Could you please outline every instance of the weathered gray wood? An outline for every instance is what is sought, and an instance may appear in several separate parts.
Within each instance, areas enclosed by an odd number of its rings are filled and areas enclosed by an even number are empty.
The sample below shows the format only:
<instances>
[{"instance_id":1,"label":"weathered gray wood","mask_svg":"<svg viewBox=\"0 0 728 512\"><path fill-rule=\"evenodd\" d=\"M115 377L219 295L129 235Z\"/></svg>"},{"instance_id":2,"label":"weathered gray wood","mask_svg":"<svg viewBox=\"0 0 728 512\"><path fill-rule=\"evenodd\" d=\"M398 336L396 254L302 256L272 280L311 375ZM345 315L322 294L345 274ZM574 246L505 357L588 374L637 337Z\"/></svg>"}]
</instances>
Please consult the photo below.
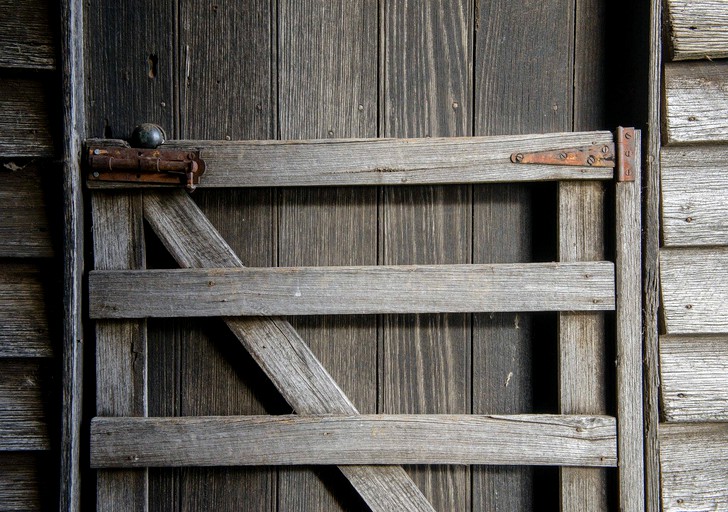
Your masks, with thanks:
<instances>
[{"instance_id":1,"label":"weathered gray wood","mask_svg":"<svg viewBox=\"0 0 728 512\"><path fill-rule=\"evenodd\" d=\"M51 475L49 469L54 465L52 459L45 453L32 452L16 453L2 452L0 456L0 502L4 511L11 512L19 512L38 511L51 508L57 505L54 494L45 492L48 479Z\"/></svg>"},{"instance_id":2,"label":"weathered gray wood","mask_svg":"<svg viewBox=\"0 0 728 512\"><path fill-rule=\"evenodd\" d=\"M643 198L643 260L642 264L643 278L643 331L645 446L645 487L647 512L661 512L659 453L659 440L658 433L660 417L659 389L658 314L660 301L659 294L660 201L661 101L662 59L662 0L649 0L649 32L647 129L643 138L644 151Z\"/></svg>"},{"instance_id":3,"label":"weathered gray wood","mask_svg":"<svg viewBox=\"0 0 728 512\"><path fill-rule=\"evenodd\" d=\"M48 408L44 394L45 388L49 383L46 377L49 370L42 362L32 360L0 360L0 451L50 450L51 444L49 436L48 420L46 412Z\"/></svg>"},{"instance_id":4,"label":"weathered gray wood","mask_svg":"<svg viewBox=\"0 0 728 512\"><path fill-rule=\"evenodd\" d=\"M3 221L0 225L0 257L52 257L54 253L48 225L48 213L43 191L41 174L43 170L33 165L14 172L5 170L0 171L0 177L3 181L3 186L0 190L0 217ZM56 171L50 167L47 172L51 173Z\"/></svg>"},{"instance_id":5,"label":"weathered gray wood","mask_svg":"<svg viewBox=\"0 0 728 512\"><path fill-rule=\"evenodd\" d=\"M724 510L728 508L728 435L728 423L715 424L662 424L660 430L660 457L663 487L662 502L664 512L670 512L693 510Z\"/></svg>"},{"instance_id":6,"label":"weathered gray wood","mask_svg":"<svg viewBox=\"0 0 728 512\"><path fill-rule=\"evenodd\" d=\"M663 242L665 246L703 246L728 245L728 171L728 148L720 145L702 146L695 147L667 147L661 153L662 217Z\"/></svg>"},{"instance_id":7,"label":"weathered gray wood","mask_svg":"<svg viewBox=\"0 0 728 512\"><path fill-rule=\"evenodd\" d=\"M641 218L641 132L635 129L635 182L616 182L616 202L616 259L615 264L617 303L616 310L617 402L619 469L619 502L621 511L642 512L645 508L644 475L644 448L642 350L642 295L640 266L642 261L641 242L642 227Z\"/></svg>"},{"instance_id":8,"label":"weathered gray wood","mask_svg":"<svg viewBox=\"0 0 728 512\"><path fill-rule=\"evenodd\" d=\"M559 365L560 413L565 414L604 414L606 410L605 318L599 313L567 313L559 313ZM605 192L603 186L584 183L560 183L559 188L559 203L558 207L559 259L564 262L599 260L604 257L604 220ZM598 470L561 468L561 511L607 510L606 473Z\"/></svg>"},{"instance_id":9,"label":"weathered gray wood","mask_svg":"<svg viewBox=\"0 0 728 512\"><path fill-rule=\"evenodd\" d=\"M194 270L188 269L133 271L92 271L89 277L91 318L118 318L212 316L264 316L287 315L466 312L571 311L598 311L614 309L614 265L610 262L473 265L439 265L263 268Z\"/></svg>"},{"instance_id":10,"label":"weathered gray wood","mask_svg":"<svg viewBox=\"0 0 728 512\"><path fill-rule=\"evenodd\" d=\"M377 137L378 93L378 54L379 4L371 1L323 2L316 0L279 1L278 27L279 91L279 137L283 139ZM330 188L283 189L279 194L278 264L285 266L318 265L373 265L377 263L377 187L360 189ZM377 318L336 316L292 319L292 323L317 357L361 413L375 413L377 405ZM365 509L366 505L349 489L318 468L286 468L279 473L278 511L314 510L329 512Z\"/></svg>"},{"instance_id":11,"label":"weathered gray wood","mask_svg":"<svg viewBox=\"0 0 728 512\"><path fill-rule=\"evenodd\" d=\"M608 180L614 175L613 168L603 167L520 164L511 162L511 155L520 152L542 151L610 144L613 136L608 132L586 132L489 137L398 139L364 139L260 141L169 141L167 147L198 149L207 166L199 187L331 186L336 185L403 185L457 183L489 183L567 180ZM112 182L88 181L91 188L119 188ZM92 139L88 144L103 143Z\"/></svg>"},{"instance_id":12,"label":"weathered gray wood","mask_svg":"<svg viewBox=\"0 0 728 512\"><path fill-rule=\"evenodd\" d=\"M434 1L426 5L411 1L381 3L380 11L380 60L379 135L386 137L456 137L472 135L473 115L473 47L474 3L466 0L450 2ZM471 317L463 315L385 316L381 322L379 370L379 413L466 413L471 411L471 368L472 338ZM470 263L472 259L472 196L470 187L400 187L382 189L379 205L379 263L387 265L412 264ZM471 506L471 478L467 467L412 467L410 473L437 510L468 510Z\"/></svg>"},{"instance_id":13,"label":"weathered gray wood","mask_svg":"<svg viewBox=\"0 0 728 512\"><path fill-rule=\"evenodd\" d=\"M227 325L257 362L286 400L300 414L356 414L357 410L288 322L274 319L242 319L226 318ZM146 194L144 203L145 217L159 237L181 267L240 267L242 263L209 222L184 192L176 191L169 194ZM343 466L339 468L373 510L433 510L426 499L400 467L383 467Z\"/></svg>"},{"instance_id":14,"label":"weathered gray wood","mask_svg":"<svg viewBox=\"0 0 728 512\"><path fill-rule=\"evenodd\" d=\"M59 501L58 510L62 512L74 512L80 509L81 493L81 477L80 464L83 391L84 314L83 302L84 256L84 210L80 163L81 141L86 137L84 109L84 95L85 91L83 57L83 0L59 0L60 24L60 73L63 92L62 111L62 126L63 134L61 148L62 166L63 214L63 294L62 377L60 416L59 477Z\"/></svg>"},{"instance_id":15,"label":"weathered gray wood","mask_svg":"<svg viewBox=\"0 0 728 512\"><path fill-rule=\"evenodd\" d=\"M180 418L94 418L91 429L91 467L123 467L205 465L395 464L505 464L610 466L616 464L616 427L614 418L605 416L520 415L504 416L448 415L392 415L306 416L291 415L287 416L244 416Z\"/></svg>"},{"instance_id":16,"label":"weathered gray wood","mask_svg":"<svg viewBox=\"0 0 728 512\"><path fill-rule=\"evenodd\" d=\"M127 320L123 321L101 321L96 323L96 414L107 416L145 416L147 412L147 353L146 322L142 320ZM142 202L141 194L112 193L95 193L92 197L94 268L101 269L145 268ZM128 510L143 511L148 510L148 476L146 470L119 472L100 471L97 475L97 510L114 510L122 506Z\"/></svg>"},{"instance_id":17,"label":"weathered gray wood","mask_svg":"<svg viewBox=\"0 0 728 512\"><path fill-rule=\"evenodd\" d=\"M49 0L0 0L0 16L3 20L3 29L0 33L0 67L30 69L54 69L56 62L56 41L51 22L51 16L57 14L52 10Z\"/></svg>"},{"instance_id":18,"label":"weathered gray wood","mask_svg":"<svg viewBox=\"0 0 728 512\"><path fill-rule=\"evenodd\" d=\"M695 334L728 333L728 316L725 311L728 300L728 248L718 248L663 249L660 253L661 266L660 271L664 320L667 334Z\"/></svg>"},{"instance_id":19,"label":"weathered gray wood","mask_svg":"<svg viewBox=\"0 0 728 512\"><path fill-rule=\"evenodd\" d=\"M664 77L664 117L663 122L664 130L663 139L666 145L683 143L728 142L728 62L717 61L715 62L671 63L665 64Z\"/></svg>"},{"instance_id":20,"label":"weathered gray wood","mask_svg":"<svg viewBox=\"0 0 728 512\"><path fill-rule=\"evenodd\" d=\"M178 39L175 43L179 58L174 69L179 105L179 129L173 138L230 140L275 138L277 131L277 89L278 77L276 33L278 3L265 0L199 2L195 0L178 1ZM231 341L225 325L221 321L164 322L159 341L168 347L154 347L171 358L160 362L159 372L177 386L174 391L159 398L169 402L164 408L178 407L177 415L265 414L267 405L275 403L275 392L260 371L250 371L254 364L239 345ZM152 493L152 507L174 510L216 510L220 512L253 512L276 509L278 477L276 468L189 468L180 472L179 480L167 479L162 485L178 486L178 493L170 495L170 503ZM251 266L269 266L274 264L277 250L275 207L271 190L228 190L198 191L193 198L241 259Z\"/></svg>"},{"instance_id":21,"label":"weathered gray wood","mask_svg":"<svg viewBox=\"0 0 728 512\"><path fill-rule=\"evenodd\" d=\"M39 264L10 262L2 262L0 266L0 326L0 357L51 357L53 353L50 340L50 332L48 320L48 310L46 302L47 291Z\"/></svg>"},{"instance_id":22,"label":"weathered gray wood","mask_svg":"<svg viewBox=\"0 0 728 512\"><path fill-rule=\"evenodd\" d=\"M666 5L666 11L669 27L669 48L672 60L728 58L728 5L722 0L667 0Z\"/></svg>"},{"instance_id":23,"label":"weathered gray wood","mask_svg":"<svg viewBox=\"0 0 728 512\"><path fill-rule=\"evenodd\" d=\"M50 116L45 87L42 81L38 79L14 79L0 79L0 154L3 158L22 157L47 157L55 155L55 151L51 128Z\"/></svg>"},{"instance_id":24,"label":"weathered gray wood","mask_svg":"<svg viewBox=\"0 0 728 512\"><path fill-rule=\"evenodd\" d=\"M728 340L725 336L715 337L661 336L660 341L660 366L662 402L665 419L671 422L699 422L728 421Z\"/></svg>"}]
</instances>

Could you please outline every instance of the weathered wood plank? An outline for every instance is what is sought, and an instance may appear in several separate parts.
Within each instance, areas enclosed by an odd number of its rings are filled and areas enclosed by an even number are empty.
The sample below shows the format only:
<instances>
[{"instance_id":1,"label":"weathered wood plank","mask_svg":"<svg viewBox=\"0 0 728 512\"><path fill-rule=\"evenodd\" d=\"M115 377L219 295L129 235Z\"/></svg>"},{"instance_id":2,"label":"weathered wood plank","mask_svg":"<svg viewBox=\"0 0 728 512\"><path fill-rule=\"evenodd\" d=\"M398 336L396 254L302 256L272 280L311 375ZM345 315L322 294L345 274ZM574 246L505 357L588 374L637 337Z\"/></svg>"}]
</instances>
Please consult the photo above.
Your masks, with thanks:
<instances>
[{"instance_id":1,"label":"weathered wood plank","mask_svg":"<svg viewBox=\"0 0 728 512\"><path fill-rule=\"evenodd\" d=\"M46 402L47 392L45 388L49 383L45 377L49 369L42 363L36 360L13 360L0 360L0 451L48 450L51 446L46 410L49 408Z\"/></svg>"},{"instance_id":2,"label":"weathered wood plank","mask_svg":"<svg viewBox=\"0 0 728 512\"><path fill-rule=\"evenodd\" d=\"M641 275L642 250L641 239L642 232L641 211L641 132L635 129L635 181L617 182L615 186L616 190L616 259L615 264L617 301L616 312L617 401L619 469L619 510L638 512L645 510L644 472L644 450L642 348L642 298Z\"/></svg>"},{"instance_id":3,"label":"weathered wood plank","mask_svg":"<svg viewBox=\"0 0 728 512\"><path fill-rule=\"evenodd\" d=\"M12 453L2 452L0 456L0 502L4 511L11 512L23 512L47 510L57 505L54 501L53 493L44 492L48 479L51 475L49 469L54 464L47 454L30 452L20 453Z\"/></svg>"},{"instance_id":4,"label":"weathered wood plank","mask_svg":"<svg viewBox=\"0 0 728 512\"><path fill-rule=\"evenodd\" d=\"M53 357L53 350L51 345L46 298L48 291L44 281L44 275L41 271L41 265L32 263L0 262L0 332L0 357Z\"/></svg>"},{"instance_id":5,"label":"weathered wood plank","mask_svg":"<svg viewBox=\"0 0 728 512\"><path fill-rule=\"evenodd\" d=\"M666 334L697 334L728 333L728 313L726 309L728 302L728 248L715 248L663 249L660 253L660 272L662 291L662 303Z\"/></svg>"},{"instance_id":6,"label":"weathered wood plank","mask_svg":"<svg viewBox=\"0 0 728 512\"><path fill-rule=\"evenodd\" d=\"M56 65L56 39L50 17L55 14L48 0L0 0L0 16L3 20L3 29L0 33L0 67L7 68L38 69L53 70Z\"/></svg>"},{"instance_id":7,"label":"weathered wood plank","mask_svg":"<svg viewBox=\"0 0 728 512\"><path fill-rule=\"evenodd\" d=\"M663 139L666 145L685 143L728 142L728 62L717 61L715 62L669 63L664 66L664 113L663 124L664 128Z\"/></svg>"},{"instance_id":8,"label":"weathered wood plank","mask_svg":"<svg viewBox=\"0 0 728 512\"><path fill-rule=\"evenodd\" d=\"M49 230L48 219L49 214L44 196L42 177L42 170L32 165L19 171L0 171L4 186L0 190L0 217L3 221L0 225L0 257L14 257L18 258L35 257L52 257L54 253ZM54 169L47 169L49 173Z\"/></svg>"},{"instance_id":9,"label":"weathered wood plank","mask_svg":"<svg viewBox=\"0 0 728 512\"><path fill-rule=\"evenodd\" d=\"M649 49L647 78L648 86L647 127L643 139L644 154L643 195L643 315L644 320L643 331L645 446L645 487L647 512L660 512L661 504L658 431L660 418L658 333L659 291L660 206L661 98L662 58L662 0L649 0Z\"/></svg>"},{"instance_id":10,"label":"weathered wood plank","mask_svg":"<svg viewBox=\"0 0 728 512\"><path fill-rule=\"evenodd\" d=\"M662 476L662 503L664 512L673 512L691 510L728 510L728 433L728 424L723 423L715 424L662 424L660 428L660 457Z\"/></svg>"},{"instance_id":11,"label":"weathered wood plank","mask_svg":"<svg viewBox=\"0 0 728 512\"><path fill-rule=\"evenodd\" d=\"M199 187L236 187L437 184L450 183L488 183L569 180L607 180L613 177L613 168L603 167L521 164L510 162L513 153L584 147L593 144L610 146L613 138L610 132L571 133L459 138L302 140L270 141L169 141L168 147L198 149L207 166ZM95 188L114 188L114 183L90 180L89 186ZM103 143L92 139L88 144Z\"/></svg>"},{"instance_id":12,"label":"weathered wood plank","mask_svg":"<svg viewBox=\"0 0 728 512\"><path fill-rule=\"evenodd\" d=\"M728 56L728 4L722 0L667 0L666 5L666 11L670 33L668 48L673 60L704 59L724 58Z\"/></svg>"},{"instance_id":13,"label":"weathered wood plank","mask_svg":"<svg viewBox=\"0 0 728 512\"><path fill-rule=\"evenodd\" d=\"M728 148L720 145L702 146L696 147L668 147L661 151L662 221L663 242L665 246L703 246L728 245L728 201L724 201L728 194Z\"/></svg>"},{"instance_id":14,"label":"weathered wood plank","mask_svg":"<svg viewBox=\"0 0 728 512\"><path fill-rule=\"evenodd\" d=\"M466 312L577 311L610 310L614 308L614 265L610 262L556 263L453 265L258 268L197 270L185 269L136 271L92 271L89 277L91 318L183 317L188 316L264 316L287 315Z\"/></svg>"},{"instance_id":15,"label":"weathered wood plank","mask_svg":"<svg viewBox=\"0 0 728 512\"><path fill-rule=\"evenodd\" d=\"M55 154L51 122L45 87L42 81L37 79L0 79L0 154L3 158L24 157L49 157Z\"/></svg>"},{"instance_id":16,"label":"weathered wood plank","mask_svg":"<svg viewBox=\"0 0 728 512\"><path fill-rule=\"evenodd\" d=\"M147 412L147 353L146 320L125 320L121 321L100 321L96 323L96 414L107 416L145 416ZM101 193L92 194L93 247L94 251L94 269L104 269L142 268L146 267L141 195L124 193ZM97 510L115 510L122 505L129 510L144 511L148 509L148 475L146 469L120 472L97 472Z\"/></svg>"},{"instance_id":17,"label":"weathered wood plank","mask_svg":"<svg viewBox=\"0 0 728 512\"><path fill-rule=\"evenodd\" d=\"M357 410L288 322L274 319L242 319L226 318L226 324L253 357L290 405L300 414L356 414ZM242 263L214 228L184 192L176 191L170 194L145 194L145 218L181 267L241 267ZM433 509L401 467L341 466L340 470L373 510L431 511Z\"/></svg>"},{"instance_id":18,"label":"weathered wood plank","mask_svg":"<svg viewBox=\"0 0 728 512\"><path fill-rule=\"evenodd\" d=\"M559 313L558 328L560 410L561 414L606 414L605 318L601 313L572 313ZM568 262L601 259L604 255L604 220L605 192L603 187L585 183L560 183L558 211L559 257L561 261ZM566 512L586 510L607 510L606 472L593 469L575 468L561 468L561 509Z\"/></svg>"},{"instance_id":19,"label":"weathered wood plank","mask_svg":"<svg viewBox=\"0 0 728 512\"><path fill-rule=\"evenodd\" d=\"M728 421L728 340L725 336L713 337L661 336L660 344L661 395L665 420L672 422L699 422Z\"/></svg>"},{"instance_id":20,"label":"weathered wood plank","mask_svg":"<svg viewBox=\"0 0 728 512\"><path fill-rule=\"evenodd\" d=\"M63 322L62 379L60 415L59 478L59 497L58 510L62 512L75 512L80 509L81 493L81 473L80 468L82 409L83 399L84 307L83 303L84 255L85 250L84 237L85 230L81 168L81 142L86 136L84 108L85 80L83 48L84 42L84 0L60 0L58 11L60 15L60 71L62 90L62 126L63 134L61 146L63 205Z\"/></svg>"},{"instance_id":21,"label":"weathered wood plank","mask_svg":"<svg viewBox=\"0 0 728 512\"><path fill-rule=\"evenodd\" d=\"M123 467L203 465L398 464L504 464L611 466L616 464L616 427L614 418L603 416L521 415L504 416L448 415L392 415L306 416L291 415L287 416L258 416L171 418L94 418L91 429L91 467Z\"/></svg>"},{"instance_id":22,"label":"weathered wood plank","mask_svg":"<svg viewBox=\"0 0 728 512\"><path fill-rule=\"evenodd\" d=\"M278 1L279 115L279 136L283 139L377 137L378 93L378 3L364 0L341 2L321 2L317 0ZM278 264L285 266L318 265L373 265L377 263L377 187L362 189L329 188L285 189L279 193L279 217ZM317 357L361 413L377 412L377 317L357 318L337 316L293 319L292 323ZM286 468L279 473L278 511L314 510L329 512L365 509L366 505L348 487L336 481L336 476L317 468Z\"/></svg>"},{"instance_id":23,"label":"weathered wood plank","mask_svg":"<svg viewBox=\"0 0 728 512\"><path fill-rule=\"evenodd\" d=\"M380 56L379 135L386 137L458 137L472 135L473 105L473 47L474 3L466 0L438 1L425 3L410 1L380 3ZM378 410L384 413L471 413L471 368L472 338L471 317L464 315L439 315L435 316L385 316L380 324L379 391ZM408 264L472 263L472 192L470 187L453 187L409 187L383 188L379 204L379 264L391 265ZM445 467L411 467L409 472L437 510L466 510L471 508L471 479L469 468Z\"/></svg>"},{"instance_id":24,"label":"weathered wood plank","mask_svg":"<svg viewBox=\"0 0 728 512\"><path fill-rule=\"evenodd\" d=\"M263 0L200 2L196 0L181 0L179 4L178 48L180 60L174 71L179 99L179 130L175 136L181 139L213 139L220 140L267 139L276 137L278 76L276 34L278 2ZM191 320L165 324L160 342L169 346L155 348L171 357L161 364L165 377L179 385L175 392L163 397L171 407L178 403L178 415L264 414L267 406L276 402L276 394L242 347L234 341L222 322ZM216 510L220 512L251 512L276 510L277 492L277 470L273 468L188 468L180 472L179 480L163 485L178 485L177 503L152 502L154 507L176 510ZM275 243L276 221L273 195L270 190L229 190L199 190L193 198L241 259L251 266L270 266L274 264L277 250Z\"/></svg>"}]
</instances>

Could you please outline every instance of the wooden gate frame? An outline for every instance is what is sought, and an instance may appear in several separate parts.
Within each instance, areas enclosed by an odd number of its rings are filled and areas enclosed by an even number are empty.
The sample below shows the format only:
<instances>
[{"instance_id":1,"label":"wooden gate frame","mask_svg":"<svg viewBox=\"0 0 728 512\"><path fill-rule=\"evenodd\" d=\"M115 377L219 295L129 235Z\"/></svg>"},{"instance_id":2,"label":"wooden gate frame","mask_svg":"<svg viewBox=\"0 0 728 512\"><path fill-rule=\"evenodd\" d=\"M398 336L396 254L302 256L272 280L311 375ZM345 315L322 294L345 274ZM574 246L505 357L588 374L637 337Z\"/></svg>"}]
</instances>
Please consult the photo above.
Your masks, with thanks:
<instances>
[{"instance_id":1,"label":"wooden gate frame","mask_svg":"<svg viewBox=\"0 0 728 512\"><path fill-rule=\"evenodd\" d=\"M128 510L147 510L148 490L146 466L173 466L335 464L373 510L434 510L399 464L533 464L588 467L619 466L619 508L624 511L644 510L642 392L639 131L635 131L634 181L616 180L616 261L545 264L461 265L242 270L242 262L185 192L93 192L92 207L95 270L89 276L90 313L96 324L97 415L91 423L91 465L98 470L97 495L99 511L121 504ZM248 301L257 288L235 301L241 279L254 284L275 281L291 292L291 271L321 289L321 280L342 279L362 271L380 273L380 280L400 279L418 301L410 301L406 310L387 305L385 285L363 306L337 303L332 297L304 307L304 314L477 311L478 303L497 307L504 295L489 303L480 287L487 285L502 293L517 276L525 286L537 273L552 280L550 285L527 292L537 299L504 303L499 311L599 311L616 308L617 376L617 418L599 415L361 415L289 323L265 315L303 314L291 297L261 306ZM561 151L554 141L587 141L608 147L620 157L610 132L580 134L397 141L322 141L301 142L292 152L290 143L256 142L222 144L211 142L174 142L180 148L209 148L209 186L255 186L462 183L612 179L613 170L544 164L521 165L524 152ZM147 410L146 316L194 316L220 316L298 414L283 416L148 418ZM145 271L144 218L183 270ZM367 165L391 151L393 145L401 151L388 158L393 161L431 146L441 154L437 169ZM171 282L194 292L173 307L144 297ZM341 151L360 151L361 170L336 174L326 168L341 166ZM448 301L448 293L481 274L475 290L461 301ZM417 283L422 275L446 291L421 305L426 286ZM539 305L554 284L561 286L557 301L561 307ZM299 166L310 173L281 172L286 165ZM604 279L611 280L611 298L603 296ZM219 287L234 293L231 300L219 298ZM88 182L97 188L116 187L111 183ZM579 338L578 328L561 335ZM573 293L575 283L590 293ZM309 149L318 157L304 160ZM244 145L246 162L239 156ZM248 166L251 172L234 168Z\"/></svg>"}]
</instances>

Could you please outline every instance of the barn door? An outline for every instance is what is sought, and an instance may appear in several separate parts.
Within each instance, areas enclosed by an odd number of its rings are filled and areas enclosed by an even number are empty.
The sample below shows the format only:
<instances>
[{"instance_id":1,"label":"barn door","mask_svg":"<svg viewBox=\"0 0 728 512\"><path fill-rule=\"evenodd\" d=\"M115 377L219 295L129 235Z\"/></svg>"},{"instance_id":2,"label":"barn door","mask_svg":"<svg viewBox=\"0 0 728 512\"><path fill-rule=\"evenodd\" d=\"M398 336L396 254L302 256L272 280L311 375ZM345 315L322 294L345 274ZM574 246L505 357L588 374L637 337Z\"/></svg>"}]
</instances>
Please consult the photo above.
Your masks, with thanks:
<instances>
[{"instance_id":1,"label":"barn door","mask_svg":"<svg viewBox=\"0 0 728 512\"><path fill-rule=\"evenodd\" d=\"M160 469L337 466L342 487L349 483L371 510L433 510L432 505L401 465L563 466L567 497L562 499L563 510L597 510L579 491L599 468L616 467L621 510L643 510L641 393L639 131L619 128L616 137L610 132L459 138L220 142L210 141L174 141L155 149L130 148L105 140L88 140L88 187L92 189L94 268L89 277L89 313L96 322L97 415L91 423L91 466L98 470L97 493L98 509L146 510L150 485L159 485ZM415 185L558 181L585 192L579 200L589 208L605 206L578 183L615 180L610 193L616 221L609 235L617 251L614 261L570 257L565 250L559 262L425 265L247 266L189 194L192 189L204 199L205 189L241 189L240 202L250 201L258 190L347 186L355 198L373 186L406 188ZM561 414L361 414L287 318L348 315L407 315L437 313L524 313L560 311L560 361L563 397ZM220 318L231 332L223 341L243 347L257 367L239 359L239 351L226 350L231 367L266 375L295 414L150 415L147 393L151 381L146 360L152 343L166 343L149 335L149 326L160 318ZM577 349L589 343L590 330L582 315L613 310L617 362L616 387L608 391L616 400L616 414L567 410L571 396L589 392L564 370L599 366L598 356ZM145 243L160 243L180 268L147 268ZM557 232L567 240L578 217L562 211ZM586 231L571 239L576 243L600 234ZM207 360L189 362L203 375Z\"/></svg>"}]
</instances>

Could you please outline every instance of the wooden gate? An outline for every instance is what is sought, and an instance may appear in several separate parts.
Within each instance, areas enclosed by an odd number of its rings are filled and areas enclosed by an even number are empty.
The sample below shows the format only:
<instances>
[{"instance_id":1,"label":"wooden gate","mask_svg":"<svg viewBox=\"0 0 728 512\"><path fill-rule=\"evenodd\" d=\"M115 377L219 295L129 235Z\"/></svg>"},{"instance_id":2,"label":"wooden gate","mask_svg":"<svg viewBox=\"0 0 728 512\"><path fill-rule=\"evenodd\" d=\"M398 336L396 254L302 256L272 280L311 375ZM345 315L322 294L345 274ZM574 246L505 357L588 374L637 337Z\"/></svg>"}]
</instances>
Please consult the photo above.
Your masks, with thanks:
<instances>
[{"instance_id":1,"label":"wooden gate","mask_svg":"<svg viewBox=\"0 0 728 512\"><path fill-rule=\"evenodd\" d=\"M567 467L562 473L562 510L598 510L582 489L594 478L603 478L602 467L617 467L620 510L644 509L642 456L639 131L619 129L616 143L611 132L464 138L217 142L213 141L175 141L165 146L205 165L199 188L382 186L560 181L573 188L583 207L603 208L579 182L614 179L616 260L584 261L566 247L559 262L431 265L247 267L185 191L153 189L143 180L159 178L165 154L139 150L137 164L121 163L121 154L105 140L88 141L95 266L89 277L90 315L97 320L97 415L91 426L91 465L98 470L98 509L144 510L148 505L149 467L335 465L372 510L433 510L401 464L554 465ZM468 415L458 414L361 414L284 316L499 312L529 312L560 311L561 414ZM220 317L297 414L164 417L148 417L147 318ZM567 370L599 366L598 357L582 349L594 328L584 313L616 310L616 387L617 417L573 409L583 384ZM181 269L145 269L145 221ZM567 211L559 216L559 238L578 244L600 233L575 231L578 219ZM193 179L182 172L181 184Z\"/></svg>"}]
</instances>

